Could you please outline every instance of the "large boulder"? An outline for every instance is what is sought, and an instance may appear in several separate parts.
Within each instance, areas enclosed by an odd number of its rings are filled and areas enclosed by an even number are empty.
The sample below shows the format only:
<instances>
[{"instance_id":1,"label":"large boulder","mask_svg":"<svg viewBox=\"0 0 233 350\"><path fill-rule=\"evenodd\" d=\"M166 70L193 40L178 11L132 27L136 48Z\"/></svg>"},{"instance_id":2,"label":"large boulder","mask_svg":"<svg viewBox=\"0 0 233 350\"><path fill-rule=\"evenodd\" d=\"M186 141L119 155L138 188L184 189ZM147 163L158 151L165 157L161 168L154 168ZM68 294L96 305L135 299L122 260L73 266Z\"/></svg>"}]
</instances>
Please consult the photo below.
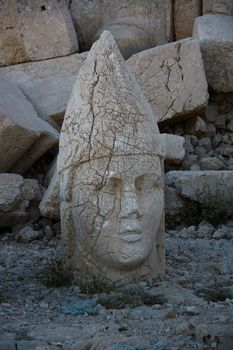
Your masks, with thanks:
<instances>
[{"instance_id":1,"label":"large boulder","mask_svg":"<svg viewBox=\"0 0 233 350\"><path fill-rule=\"evenodd\" d=\"M48 0L42 3L35 0L22 1L12 0L4 0L0 2L0 30L1 34L0 39L0 66L4 66L14 64L21 62L33 61L67 55L78 51L78 42L74 27L65 0Z\"/></svg>"},{"instance_id":2,"label":"large boulder","mask_svg":"<svg viewBox=\"0 0 233 350\"><path fill-rule=\"evenodd\" d=\"M193 27L194 21L196 17L201 15L201 0L177 0L175 1L174 2L174 19L175 39L178 40L192 36Z\"/></svg>"},{"instance_id":3,"label":"large boulder","mask_svg":"<svg viewBox=\"0 0 233 350\"><path fill-rule=\"evenodd\" d=\"M24 223L30 221L32 222L39 218L38 203L42 196L41 190L37 181L32 179L24 179L21 175L5 173L1 173L0 176L0 227L12 227L18 224Z\"/></svg>"},{"instance_id":4,"label":"large boulder","mask_svg":"<svg viewBox=\"0 0 233 350\"><path fill-rule=\"evenodd\" d=\"M185 39L180 41L164 45L138 53L132 56L127 62L136 76L137 81L141 87L144 94L147 99L151 104L157 117L159 122L162 122L188 115L201 110L206 106L208 99L207 85L202 58L198 41L193 39Z\"/></svg>"},{"instance_id":5,"label":"large boulder","mask_svg":"<svg viewBox=\"0 0 233 350\"><path fill-rule=\"evenodd\" d=\"M206 15L196 18L194 26L194 36L200 40L201 50L203 58L207 80L210 88L218 92L233 92L233 16L218 14L206 14Z\"/></svg>"},{"instance_id":6,"label":"large boulder","mask_svg":"<svg viewBox=\"0 0 233 350\"><path fill-rule=\"evenodd\" d=\"M58 143L59 137L59 133L49 124L38 117L32 105L20 90L5 78L0 78L0 119L1 123L0 130L0 146L1 150L0 155L0 172L9 172L7 171L22 173L28 169L35 161L52 147Z\"/></svg>"},{"instance_id":7,"label":"large boulder","mask_svg":"<svg viewBox=\"0 0 233 350\"><path fill-rule=\"evenodd\" d=\"M61 57L38 62L24 63L8 67L4 67L0 68L0 77L5 77L20 88L24 94L32 103L39 117L49 121L54 117L56 120L62 118L64 113L75 81L79 70L84 60L86 59L87 53L81 54L74 54L67 57Z\"/></svg>"},{"instance_id":8,"label":"large boulder","mask_svg":"<svg viewBox=\"0 0 233 350\"><path fill-rule=\"evenodd\" d=\"M79 38L81 47L85 50L90 49L92 44L101 34L104 30L108 30L113 34L122 53L125 58L129 57L134 53L138 52L145 49L166 43L172 39L172 5L171 0L159 1L161 0L123 0L119 1L111 0L96 0L92 1L84 0L72 0L70 10Z\"/></svg>"},{"instance_id":9,"label":"large boulder","mask_svg":"<svg viewBox=\"0 0 233 350\"><path fill-rule=\"evenodd\" d=\"M127 62L131 67L146 97L151 103L155 113L158 117L158 121L162 121L177 118L200 111L207 103L208 99L207 84L200 51L198 41L191 39L185 39L178 42L165 45L144 51L131 57ZM49 121L62 119L75 81L80 68L87 56L87 53L83 53L39 62L25 63L9 67L4 67L0 68L0 76L6 77L13 82L19 87L32 103L38 114L42 118Z\"/></svg>"},{"instance_id":10,"label":"large boulder","mask_svg":"<svg viewBox=\"0 0 233 350\"><path fill-rule=\"evenodd\" d=\"M233 1L231 0L202 0L203 4L203 12L204 14L209 13L219 13L224 14L233 15Z\"/></svg>"},{"instance_id":11,"label":"large boulder","mask_svg":"<svg viewBox=\"0 0 233 350\"><path fill-rule=\"evenodd\" d=\"M175 224L180 222L184 222L191 224L197 223L204 219L214 223L232 217L233 213L233 171L171 171L166 174L166 181L165 198L166 202L165 206L166 210L166 220L168 224Z\"/></svg>"}]
</instances>

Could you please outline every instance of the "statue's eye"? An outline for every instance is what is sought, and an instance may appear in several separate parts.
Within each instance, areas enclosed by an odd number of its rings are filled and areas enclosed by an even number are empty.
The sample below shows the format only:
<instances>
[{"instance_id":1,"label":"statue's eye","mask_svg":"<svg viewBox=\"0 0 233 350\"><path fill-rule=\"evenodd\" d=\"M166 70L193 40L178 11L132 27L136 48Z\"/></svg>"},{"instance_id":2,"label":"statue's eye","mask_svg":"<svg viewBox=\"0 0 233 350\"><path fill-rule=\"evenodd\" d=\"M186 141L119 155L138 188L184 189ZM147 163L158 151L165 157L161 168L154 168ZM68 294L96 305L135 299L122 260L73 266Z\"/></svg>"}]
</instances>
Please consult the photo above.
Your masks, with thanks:
<instances>
[{"instance_id":1,"label":"statue's eye","mask_svg":"<svg viewBox=\"0 0 233 350\"><path fill-rule=\"evenodd\" d=\"M112 178L107 179L105 186L103 188L104 192L111 193L116 193L122 190L122 180L118 178L114 177L110 177Z\"/></svg>"},{"instance_id":2,"label":"statue's eye","mask_svg":"<svg viewBox=\"0 0 233 350\"><path fill-rule=\"evenodd\" d=\"M150 192L159 187L160 181L161 180L157 178L153 175L144 175L137 177L135 181L135 185L136 191L141 192Z\"/></svg>"}]
</instances>

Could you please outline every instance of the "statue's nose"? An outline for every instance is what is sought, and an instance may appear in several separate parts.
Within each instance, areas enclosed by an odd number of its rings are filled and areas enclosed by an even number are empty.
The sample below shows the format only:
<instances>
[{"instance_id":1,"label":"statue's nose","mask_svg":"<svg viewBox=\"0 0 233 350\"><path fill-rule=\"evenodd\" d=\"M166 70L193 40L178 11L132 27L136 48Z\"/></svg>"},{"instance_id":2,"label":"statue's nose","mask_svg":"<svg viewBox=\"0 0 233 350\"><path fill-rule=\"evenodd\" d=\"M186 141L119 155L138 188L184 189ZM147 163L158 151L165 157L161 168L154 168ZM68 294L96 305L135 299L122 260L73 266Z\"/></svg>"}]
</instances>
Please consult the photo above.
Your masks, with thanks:
<instances>
[{"instance_id":1,"label":"statue's nose","mask_svg":"<svg viewBox=\"0 0 233 350\"><path fill-rule=\"evenodd\" d=\"M141 216L140 209L137 197L135 192L131 192L125 191L126 192L122 192L121 201L121 205L119 218L123 218L134 217L136 218Z\"/></svg>"}]
</instances>

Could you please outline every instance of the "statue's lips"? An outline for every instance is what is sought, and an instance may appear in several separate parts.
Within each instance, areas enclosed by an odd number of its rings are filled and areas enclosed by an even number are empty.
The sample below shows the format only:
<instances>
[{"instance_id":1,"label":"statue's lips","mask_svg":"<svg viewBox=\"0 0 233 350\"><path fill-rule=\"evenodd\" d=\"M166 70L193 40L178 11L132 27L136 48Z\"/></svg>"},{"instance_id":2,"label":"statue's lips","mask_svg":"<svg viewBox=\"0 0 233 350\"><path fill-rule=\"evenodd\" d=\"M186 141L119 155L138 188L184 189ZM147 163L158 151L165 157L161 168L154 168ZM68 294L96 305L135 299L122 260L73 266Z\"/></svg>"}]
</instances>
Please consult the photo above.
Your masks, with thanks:
<instances>
[{"instance_id":1,"label":"statue's lips","mask_svg":"<svg viewBox=\"0 0 233 350\"><path fill-rule=\"evenodd\" d=\"M138 241L142 239L142 232L139 224L137 223L139 222L131 222L129 223L125 223L121 225L121 228L119 234L121 239L128 242L134 242Z\"/></svg>"},{"instance_id":2,"label":"statue's lips","mask_svg":"<svg viewBox=\"0 0 233 350\"><path fill-rule=\"evenodd\" d=\"M121 238L123 240L127 242L136 242L141 240L142 238L142 234L140 233L130 232L126 232L128 233L123 234Z\"/></svg>"}]
</instances>

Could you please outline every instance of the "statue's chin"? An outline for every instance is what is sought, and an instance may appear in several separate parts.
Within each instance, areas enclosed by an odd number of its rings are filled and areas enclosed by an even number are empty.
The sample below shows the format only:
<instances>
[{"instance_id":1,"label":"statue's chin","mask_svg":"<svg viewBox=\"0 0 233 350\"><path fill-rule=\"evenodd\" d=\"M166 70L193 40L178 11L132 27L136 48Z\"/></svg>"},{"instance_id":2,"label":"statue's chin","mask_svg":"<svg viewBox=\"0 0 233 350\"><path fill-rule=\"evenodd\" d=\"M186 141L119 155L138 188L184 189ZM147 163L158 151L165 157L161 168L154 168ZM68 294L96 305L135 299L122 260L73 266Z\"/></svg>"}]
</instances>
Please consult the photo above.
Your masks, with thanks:
<instances>
[{"instance_id":1,"label":"statue's chin","mask_svg":"<svg viewBox=\"0 0 233 350\"><path fill-rule=\"evenodd\" d=\"M97 258L99 262L110 267L121 270L135 269L144 263L147 259L150 253L150 251L149 247L142 246L141 243L133 243L131 244L126 244L123 249L120 250L116 249L117 250L112 249L106 252L99 253Z\"/></svg>"}]
</instances>

